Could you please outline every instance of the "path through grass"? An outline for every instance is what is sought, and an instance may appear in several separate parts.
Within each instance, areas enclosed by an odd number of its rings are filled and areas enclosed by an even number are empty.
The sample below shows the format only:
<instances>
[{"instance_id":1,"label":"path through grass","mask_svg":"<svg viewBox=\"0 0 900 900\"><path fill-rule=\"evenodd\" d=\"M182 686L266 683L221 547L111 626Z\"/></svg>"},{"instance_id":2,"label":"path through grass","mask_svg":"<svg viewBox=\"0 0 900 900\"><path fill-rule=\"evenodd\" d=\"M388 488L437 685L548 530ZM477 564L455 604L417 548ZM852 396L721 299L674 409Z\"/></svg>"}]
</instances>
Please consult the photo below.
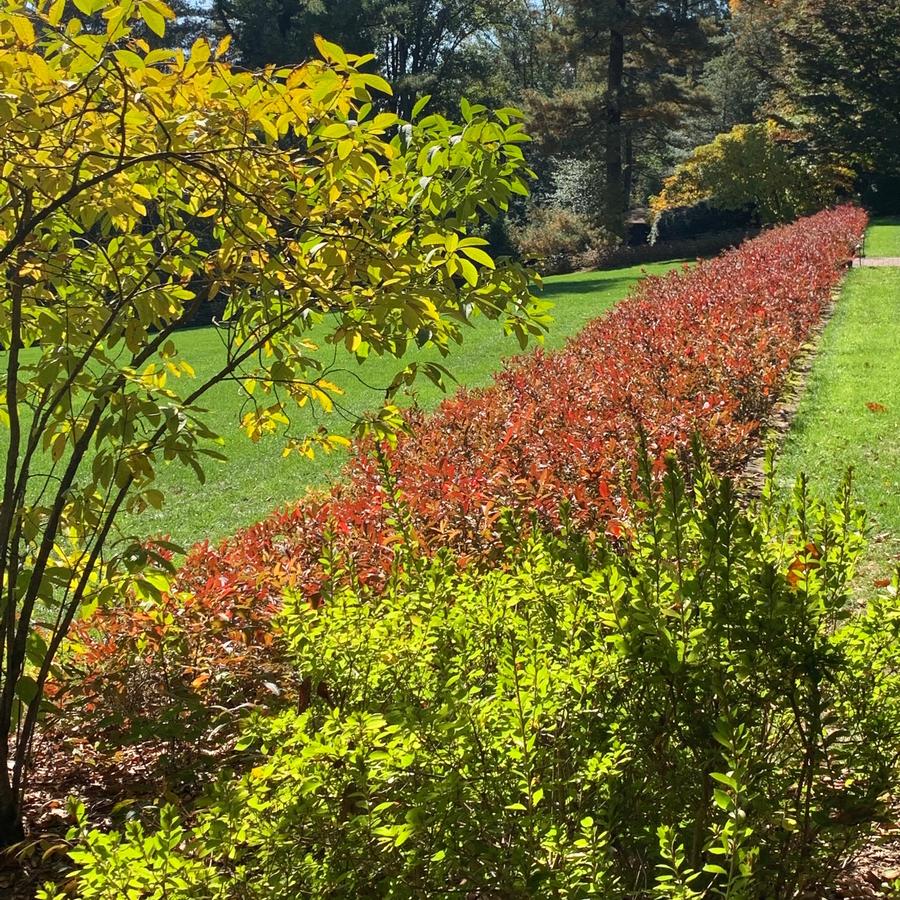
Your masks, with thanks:
<instances>
[{"instance_id":1,"label":"path through grass","mask_svg":"<svg viewBox=\"0 0 900 900\"><path fill-rule=\"evenodd\" d=\"M166 532L176 541L185 545L204 538L217 539L244 525L258 520L277 506L302 496L309 488L325 485L336 476L346 458L341 454L319 455L312 461L295 456L282 460L277 437L254 444L238 431L240 401L235 385L220 385L207 399L212 426L225 437L228 463L209 465L207 484L199 487L193 474L173 465L160 472L159 483L167 498L163 510L144 513L139 523L125 523L147 534ZM643 273L660 274L681 263L671 262L597 272L583 273L546 279L545 296L554 302L554 322L544 342L547 348L559 348L567 339L626 295ZM463 345L445 362L461 384L471 387L487 385L504 358L520 352L515 338L503 338L496 323L481 320L466 335ZM356 416L378 405L384 395L358 382L349 372L356 372L371 386L386 385L400 366L397 361L371 358L361 367L340 352L336 364L346 364L349 371L329 377L346 391L341 401L350 416ZM206 328L183 332L178 339L183 356L192 363L200 379L213 368L222 351L214 329ZM418 404L432 409L444 397L439 389L424 381L416 386ZM408 359L440 359L439 354L413 349ZM335 431L349 432L349 422L330 418L327 425Z\"/></svg>"},{"instance_id":2,"label":"path through grass","mask_svg":"<svg viewBox=\"0 0 900 900\"><path fill-rule=\"evenodd\" d=\"M780 479L787 485L801 470L811 474L813 487L821 492L837 485L849 465L853 467L856 492L869 513L874 537L862 577L867 580L888 575L900 552L900 268L863 268L850 271L833 318L828 326L794 425L789 433L780 462ZM900 238L900 226L894 226L893 233L878 237L887 245Z\"/></svg>"}]
</instances>

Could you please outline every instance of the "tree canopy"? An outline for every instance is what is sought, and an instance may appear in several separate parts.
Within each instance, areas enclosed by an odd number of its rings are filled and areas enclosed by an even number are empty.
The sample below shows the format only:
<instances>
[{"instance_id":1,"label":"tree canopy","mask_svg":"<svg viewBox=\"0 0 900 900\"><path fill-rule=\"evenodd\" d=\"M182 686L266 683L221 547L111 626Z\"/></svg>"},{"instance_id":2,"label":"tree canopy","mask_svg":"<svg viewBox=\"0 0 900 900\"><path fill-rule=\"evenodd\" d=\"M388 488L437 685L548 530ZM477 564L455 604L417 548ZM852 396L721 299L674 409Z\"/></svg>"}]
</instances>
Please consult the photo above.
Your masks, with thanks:
<instances>
[{"instance_id":1,"label":"tree canopy","mask_svg":"<svg viewBox=\"0 0 900 900\"><path fill-rule=\"evenodd\" d=\"M822 207L834 198L837 188L852 173L810 164L792 145L791 135L771 121L758 125L738 125L707 144L699 147L665 180L662 192L650 199L655 221L665 211L709 200L718 208L729 210L751 208L763 224L788 221Z\"/></svg>"},{"instance_id":2,"label":"tree canopy","mask_svg":"<svg viewBox=\"0 0 900 900\"><path fill-rule=\"evenodd\" d=\"M213 385L230 380L246 399L242 426L251 438L281 429L289 451L327 450L339 440L323 428L314 439L292 437L291 420L304 408L331 409L337 389L328 376L328 353L307 338L312 323L328 322L327 343L344 343L360 362L372 353L401 356L416 335L447 353L473 315L488 315L524 342L544 324L524 269L494 260L473 230L526 191L525 134L517 112L463 104L461 125L417 108L409 122L377 107L391 89L383 77L365 70L372 57L354 55L321 38L315 41L319 57L303 65L250 72L227 64L228 37L215 45L199 38L188 50L153 48L141 34L163 35L173 12L160 0L76 0L76 11L63 0L5 0L0 11L0 341L6 351L0 383L0 417L7 434L0 527L0 732L16 735L9 749L0 741L0 828L7 838L16 826L26 756L54 657L74 617L131 589L151 595L165 588L166 547L119 532L118 513L164 503L154 477L163 464L189 465L203 481L204 462L218 454L217 437L206 424L202 397ZM174 332L214 299L224 301L221 364L213 376L200 380L173 340ZM397 415L388 405L366 426L381 434ZM421 372L401 365L390 392ZM421 371L438 382L447 371L432 363Z\"/></svg>"}]
</instances>

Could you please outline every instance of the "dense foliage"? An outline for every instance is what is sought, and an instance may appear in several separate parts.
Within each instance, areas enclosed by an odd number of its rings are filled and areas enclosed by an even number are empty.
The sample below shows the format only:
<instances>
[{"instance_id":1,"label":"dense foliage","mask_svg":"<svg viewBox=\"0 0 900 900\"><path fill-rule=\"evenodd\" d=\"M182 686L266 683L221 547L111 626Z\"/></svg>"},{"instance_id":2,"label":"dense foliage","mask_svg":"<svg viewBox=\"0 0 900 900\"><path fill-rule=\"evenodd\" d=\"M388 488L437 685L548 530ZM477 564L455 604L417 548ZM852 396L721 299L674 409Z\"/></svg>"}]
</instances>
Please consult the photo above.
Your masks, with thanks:
<instances>
[{"instance_id":1,"label":"dense foliage","mask_svg":"<svg viewBox=\"0 0 900 900\"><path fill-rule=\"evenodd\" d=\"M563 207L539 207L531 217L527 225L515 231L513 236L519 255L530 263L538 265L544 274L559 274L578 269L599 268L617 246L617 241L600 227L592 224L590 218Z\"/></svg>"},{"instance_id":2,"label":"dense foliage","mask_svg":"<svg viewBox=\"0 0 900 900\"><path fill-rule=\"evenodd\" d=\"M674 168L695 150L737 125L761 125L772 117L796 135L795 153L807 167L832 166L852 170L859 188L880 187L866 198L879 200L887 213L898 203L884 188L900 182L897 151L900 114L894 61L900 50L897 5L878 0L700 0L693 2L630 0L345 0L341 2L276 0L172 0L178 15L176 29L187 48L196 34L234 37L232 56L245 66L296 64L310 57L317 32L355 52L374 54L373 66L399 88L385 103L407 115L417 94L432 93L436 110L453 111L463 96L497 107L512 103L527 110L529 132L539 138L528 151L530 165L539 173L534 207L553 206L562 172L574 165L591 174L579 198L563 210L588 215L590 223L623 238L628 215L638 215ZM530 218L529 210L519 207L513 218Z\"/></svg>"},{"instance_id":3,"label":"dense foliage","mask_svg":"<svg viewBox=\"0 0 900 900\"><path fill-rule=\"evenodd\" d=\"M717 470L730 473L746 459L760 420L773 405L793 359L821 318L864 227L864 212L846 206L766 233L721 257L681 273L644 280L637 293L554 354L537 353L513 362L490 389L460 393L428 418L409 414L410 431L394 445L360 443L341 483L327 495L311 497L213 547L202 543L189 553L172 590L161 603L138 601L99 614L82 625L69 688L70 705L80 698L102 711L108 725L130 724L140 735L159 734L163 720L177 737L194 736L210 725L207 713L211 700L219 710L267 695L266 683L279 685L281 665L273 650L270 623L288 590L315 606L327 603L343 583L383 587L403 546L413 543L424 556L452 547L463 563L496 560L503 552L503 510L510 509L552 531L567 521L584 533L618 533L630 507L625 489L633 482L637 430L644 429L654 455L683 450L699 433Z\"/></svg>"},{"instance_id":4,"label":"dense foliage","mask_svg":"<svg viewBox=\"0 0 900 900\"><path fill-rule=\"evenodd\" d=\"M253 440L273 431L287 432L288 449L308 453L339 441L327 433L291 440L291 418L315 407L328 412L338 391L327 378L331 354L307 339L311 326L324 321L324 344L344 344L360 363L370 354L402 357L414 337L447 352L473 315L485 314L525 340L542 325L523 269L494 261L473 231L525 190L528 171L520 145L527 140L516 112L465 105L461 126L435 114L407 123L373 105L391 89L379 76L363 71L369 61L319 39L322 58L298 68L250 73L223 62L227 41L215 48L200 39L186 51L153 49L138 35L147 30L162 36L171 13L161 0L2 1L0 17L0 344L5 350L0 386L4 465L0 522L0 734L15 733L12 745L0 741L0 842L16 831L27 753L55 655L75 617L131 591L151 597L165 588L166 555L119 530L120 513L163 504L155 473L169 463L193 468L201 481L208 458L222 458L203 403L211 387L235 382L244 400L242 426ZM198 378L171 335L217 297L224 302L218 365ZM416 369L399 362L397 386L415 379ZM446 371L432 363L424 373L439 381Z\"/></svg>"},{"instance_id":5,"label":"dense foliage","mask_svg":"<svg viewBox=\"0 0 900 900\"><path fill-rule=\"evenodd\" d=\"M900 177L900 75L896 61L900 55L900 8L897 3L866 0L804 0L789 7L789 13L784 33L784 77L781 100L783 108L809 136L819 157L851 166L857 173L872 179L887 176Z\"/></svg>"},{"instance_id":6,"label":"dense foliage","mask_svg":"<svg viewBox=\"0 0 900 900\"><path fill-rule=\"evenodd\" d=\"M663 466L661 495L649 457L638 455L638 489L620 539L587 541L568 531L548 538L505 518L506 549L491 572L462 571L446 557L406 567L378 596L362 587L340 589L319 609L289 590L280 620L289 647L290 677L313 686L297 708L251 718L243 731L244 775L224 777L186 820L172 807L108 833L83 824L70 831L79 897L86 900L244 898L473 896L528 897L787 898L805 895L833 873L882 811L883 793L894 782L900 747L900 673L894 648L900 632L898 595L879 597L864 614L852 617L848 584L862 545L862 517L851 501L849 481L831 505L813 502L801 478L788 505L774 503L769 482L761 504L746 512L729 483L696 464L691 487L669 456Z\"/></svg>"},{"instance_id":7,"label":"dense foliage","mask_svg":"<svg viewBox=\"0 0 900 900\"><path fill-rule=\"evenodd\" d=\"M727 133L719 135L710 143L696 148L663 183L663 190L650 201L655 220L667 210L692 206L707 200L714 208L728 210L751 209L763 224L791 221L798 216L814 212L833 200L842 177L836 169L813 165L796 151L789 136L772 121L757 125L737 125ZM846 167L842 172L845 185L850 181L852 174Z\"/></svg>"}]
</instances>

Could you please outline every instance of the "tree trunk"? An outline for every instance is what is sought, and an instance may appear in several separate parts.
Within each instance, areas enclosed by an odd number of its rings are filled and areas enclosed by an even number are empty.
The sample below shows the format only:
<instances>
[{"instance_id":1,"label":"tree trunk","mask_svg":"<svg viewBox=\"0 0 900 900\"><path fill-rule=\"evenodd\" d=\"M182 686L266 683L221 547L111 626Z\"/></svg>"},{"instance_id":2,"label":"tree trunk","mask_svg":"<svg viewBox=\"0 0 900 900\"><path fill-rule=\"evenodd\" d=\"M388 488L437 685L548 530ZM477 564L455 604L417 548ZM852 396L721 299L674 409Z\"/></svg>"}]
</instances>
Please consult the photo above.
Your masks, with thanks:
<instances>
[{"instance_id":1,"label":"tree trunk","mask_svg":"<svg viewBox=\"0 0 900 900\"><path fill-rule=\"evenodd\" d=\"M612 22L609 33L609 51L606 93L605 177L606 189L607 227L619 236L624 232L625 190L623 174L623 154L622 113L625 43L623 29L624 24L621 20ZM625 0L618 0L615 11L624 19Z\"/></svg>"},{"instance_id":2,"label":"tree trunk","mask_svg":"<svg viewBox=\"0 0 900 900\"><path fill-rule=\"evenodd\" d=\"M0 849L4 849L24 839L24 830L22 820L22 811L19 798L10 785L8 772L4 765L4 770L0 775Z\"/></svg>"},{"instance_id":3,"label":"tree trunk","mask_svg":"<svg viewBox=\"0 0 900 900\"><path fill-rule=\"evenodd\" d=\"M624 204L624 210L626 214L631 207L632 197L632 190L634 175L634 150L633 145L632 132L630 127L626 127L624 134L625 159L624 164L623 182Z\"/></svg>"}]
</instances>

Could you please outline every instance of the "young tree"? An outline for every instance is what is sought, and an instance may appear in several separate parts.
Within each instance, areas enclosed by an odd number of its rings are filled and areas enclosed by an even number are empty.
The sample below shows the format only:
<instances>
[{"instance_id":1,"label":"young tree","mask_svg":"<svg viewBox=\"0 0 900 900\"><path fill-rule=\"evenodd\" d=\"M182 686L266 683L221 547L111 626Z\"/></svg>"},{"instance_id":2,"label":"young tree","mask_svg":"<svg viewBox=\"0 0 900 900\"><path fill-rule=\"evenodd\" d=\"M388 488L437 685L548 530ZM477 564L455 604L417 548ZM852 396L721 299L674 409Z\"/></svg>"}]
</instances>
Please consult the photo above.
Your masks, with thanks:
<instances>
[{"instance_id":1,"label":"young tree","mask_svg":"<svg viewBox=\"0 0 900 900\"><path fill-rule=\"evenodd\" d=\"M157 0L32 0L1 0L0 25L0 416L7 433L0 513L0 730L10 738L0 742L0 843L19 837L29 750L52 663L75 617L130 590L152 594L166 588L162 548L120 533L118 513L164 502L153 476L164 462L193 467L202 482L204 460L219 455L201 403L211 386L231 380L248 400L242 425L252 438L289 425L292 409L316 404L328 410L335 390L306 332L315 321L329 321L329 343L342 343L361 360L371 353L401 356L413 336L424 334L445 353L476 311L500 321L523 342L543 324L524 270L492 260L467 230L526 190L522 127L511 113L467 107L462 126L435 115L409 123L373 110L373 95L390 90L381 78L360 70L369 60L319 40L322 59L297 68L236 71L223 61L227 40L215 48L199 39L188 52L153 49L136 36L146 28L161 37L172 12ZM199 380L172 335L215 298L225 298L221 362L214 374ZM288 448L310 453L316 441L327 448L339 440L323 432L315 440L293 440ZM397 385L417 374L409 367L398 372ZM431 366L424 374L439 380L442 367ZM389 406L373 428L392 416Z\"/></svg>"}]
</instances>

